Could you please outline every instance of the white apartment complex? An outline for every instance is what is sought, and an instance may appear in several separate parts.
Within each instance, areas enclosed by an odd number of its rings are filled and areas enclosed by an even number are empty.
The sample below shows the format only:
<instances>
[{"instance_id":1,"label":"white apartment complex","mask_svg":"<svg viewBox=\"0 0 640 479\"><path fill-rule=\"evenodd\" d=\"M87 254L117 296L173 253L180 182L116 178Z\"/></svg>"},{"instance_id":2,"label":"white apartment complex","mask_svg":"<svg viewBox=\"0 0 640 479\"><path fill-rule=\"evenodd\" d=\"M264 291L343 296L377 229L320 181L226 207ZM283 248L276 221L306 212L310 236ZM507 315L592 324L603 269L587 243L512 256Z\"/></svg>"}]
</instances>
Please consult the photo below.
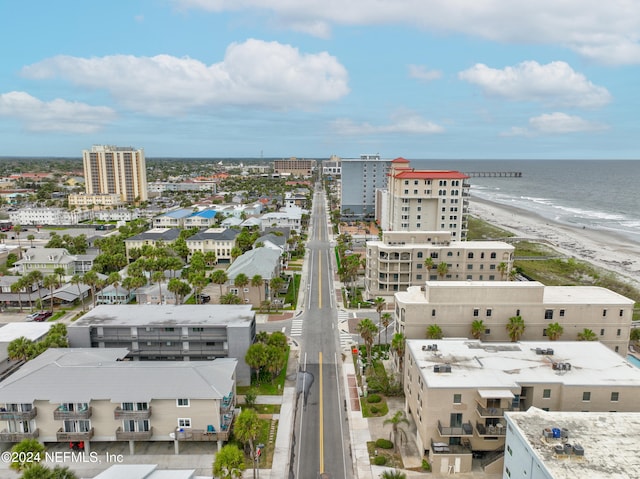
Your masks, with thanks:
<instances>
[{"instance_id":1,"label":"white apartment complex","mask_svg":"<svg viewBox=\"0 0 640 479\"><path fill-rule=\"evenodd\" d=\"M19 370L0 383L0 419L5 425L0 434L0 442L14 442L34 438L42 442L84 443L85 452L90 452L91 442L128 441L133 455L136 441L173 441L175 453L179 453L179 443L183 441L218 441L219 448L228 438L234 416L236 390L235 371L237 360L229 358L195 362L181 361L142 362L124 360L128 350L121 348L115 349L51 348L23 365Z\"/></svg>"},{"instance_id":2,"label":"white apartment complex","mask_svg":"<svg viewBox=\"0 0 640 479\"><path fill-rule=\"evenodd\" d=\"M91 150L83 150L83 162L85 178L85 187L87 195L102 194L118 194L123 202L130 203L137 201L146 201L148 197L144 149L137 149L130 147L122 147L102 145L94 145Z\"/></svg>"},{"instance_id":3,"label":"white apartment complex","mask_svg":"<svg viewBox=\"0 0 640 479\"><path fill-rule=\"evenodd\" d=\"M70 194L68 197L68 202L69 206L90 207L100 206L117 207L123 205L124 203L120 195L115 193L105 193L91 194L82 193L78 194Z\"/></svg>"},{"instance_id":4,"label":"white apartment complex","mask_svg":"<svg viewBox=\"0 0 640 479\"><path fill-rule=\"evenodd\" d=\"M403 375L406 410L416 422L418 449L427 456L435 473L463 473L471 471L473 457L486 457L485 472L499 472L502 468L501 452L504 447L508 427L504 417L507 411L528 410L531 406L552 411L608 411L635 412L640 410L637 398L640 391L640 370L598 342L546 342L490 343L473 340L452 339L448 340L407 340ZM513 477L545 477L517 475Z\"/></svg>"},{"instance_id":5,"label":"white apartment complex","mask_svg":"<svg viewBox=\"0 0 640 479\"><path fill-rule=\"evenodd\" d=\"M628 479L640 477L640 462L638 458L638 444L636 439L640 426L640 412L549 412L533 407L526 412L509 412L505 414L507 429L503 475L503 479L513 479L521 477L536 479L611 478Z\"/></svg>"},{"instance_id":6,"label":"white apartment complex","mask_svg":"<svg viewBox=\"0 0 640 479\"><path fill-rule=\"evenodd\" d=\"M403 158L397 158L391 162L388 181L386 207L378 209L385 215L377 218L383 230L400 231L450 231L454 240L466 239L467 230L466 215L468 208L469 185L467 181L468 176L458 171L416 170L409 166L410 162Z\"/></svg>"},{"instance_id":7,"label":"white apartment complex","mask_svg":"<svg viewBox=\"0 0 640 479\"><path fill-rule=\"evenodd\" d=\"M23 208L9 213L10 220L13 224L28 225L74 225L92 218L92 211L87 211L75 210L71 211L64 208L53 208L44 207L40 208Z\"/></svg>"},{"instance_id":8,"label":"white apartment complex","mask_svg":"<svg viewBox=\"0 0 640 479\"><path fill-rule=\"evenodd\" d=\"M388 231L383 233L381 241L366 241L365 291L366 297L383 296L406 290L408 287L422 285L426 281L444 280L503 281L508 279L512 268L515 248L507 243L496 241L453 241L451 231ZM439 267L441 263L446 263L446 268Z\"/></svg>"},{"instance_id":9,"label":"white apartment complex","mask_svg":"<svg viewBox=\"0 0 640 479\"><path fill-rule=\"evenodd\" d=\"M504 281L427 281L424 288L410 286L407 291L395 293L396 317L396 329L410 339L425 339L427 327L433 324L440 326L444 337L470 337L472 321L482 321L485 329L481 339L489 341L509 341L507 326L510 318L518 316L524 320L525 330L521 339L542 341L547 339L546 329L550 323L558 323L564 328L560 340L576 340L579 332L590 328L597 336L598 340L619 354L626 354L632 319L634 301L619 294L604 288L591 286L546 286L538 282Z\"/></svg>"}]
</instances>

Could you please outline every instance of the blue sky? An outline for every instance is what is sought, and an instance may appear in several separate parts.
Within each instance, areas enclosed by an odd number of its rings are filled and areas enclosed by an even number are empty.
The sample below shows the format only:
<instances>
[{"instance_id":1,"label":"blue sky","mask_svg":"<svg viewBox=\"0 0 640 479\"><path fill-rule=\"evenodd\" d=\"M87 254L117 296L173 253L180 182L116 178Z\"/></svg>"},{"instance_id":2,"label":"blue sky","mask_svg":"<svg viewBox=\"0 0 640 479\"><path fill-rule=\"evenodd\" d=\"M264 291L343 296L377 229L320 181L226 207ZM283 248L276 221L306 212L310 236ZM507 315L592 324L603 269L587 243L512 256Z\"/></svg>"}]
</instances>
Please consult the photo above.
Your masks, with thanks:
<instances>
[{"instance_id":1,"label":"blue sky","mask_svg":"<svg viewBox=\"0 0 640 479\"><path fill-rule=\"evenodd\" d=\"M621 0L353 0L117 0L102 2L80 0L0 0L0 156L76 156L95 143L144 148L148 157L323 157L379 153L383 158L468 159L569 158L638 159L640 70L640 2Z\"/></svg>"}]
</instances>

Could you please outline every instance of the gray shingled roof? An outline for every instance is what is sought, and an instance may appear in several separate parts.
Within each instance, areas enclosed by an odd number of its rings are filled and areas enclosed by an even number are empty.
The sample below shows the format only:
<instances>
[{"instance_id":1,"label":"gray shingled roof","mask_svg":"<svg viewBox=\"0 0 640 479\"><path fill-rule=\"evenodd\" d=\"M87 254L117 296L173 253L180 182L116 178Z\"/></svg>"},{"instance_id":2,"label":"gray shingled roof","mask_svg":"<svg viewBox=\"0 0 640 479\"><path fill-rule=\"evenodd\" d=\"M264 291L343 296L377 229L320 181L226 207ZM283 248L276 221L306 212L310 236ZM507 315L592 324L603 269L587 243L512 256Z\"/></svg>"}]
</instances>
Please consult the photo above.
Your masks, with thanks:
<instances>
[{"instance_id":1,"label":"gray shingled roof","mask_svg":"<svg viewBox=\"0 0 640 479\"><path fill-rule=\"evenodd\" d=\"M211 361L121 361L129 351L123 348L112 349L94 348L51 348L26 364L0 384L0 397L7 403L31 403L37 400L47 400L54 404L66 402L90 402L94 400L109 400L114 403L129 402L149 402L153 399L174 399L179 396L194 399L221 399L233 389L234 382L233 378L237 363L236 359L222 358Z\"/></svg>"},{"instance_id":2,"label":"gray shingled roof","mask_svg":"<svg viewBox=\"0 0 640 479\"><path fill-rule=\"evenodd\" d=\"M247 251L236 259L229 267L226 272L229 279L233 280L238 274L243 273L251 278L255 275L261 275L266 280L271 280L280 262L281 251L269 248L262 247Z\"/></svg>"}]
</instances>

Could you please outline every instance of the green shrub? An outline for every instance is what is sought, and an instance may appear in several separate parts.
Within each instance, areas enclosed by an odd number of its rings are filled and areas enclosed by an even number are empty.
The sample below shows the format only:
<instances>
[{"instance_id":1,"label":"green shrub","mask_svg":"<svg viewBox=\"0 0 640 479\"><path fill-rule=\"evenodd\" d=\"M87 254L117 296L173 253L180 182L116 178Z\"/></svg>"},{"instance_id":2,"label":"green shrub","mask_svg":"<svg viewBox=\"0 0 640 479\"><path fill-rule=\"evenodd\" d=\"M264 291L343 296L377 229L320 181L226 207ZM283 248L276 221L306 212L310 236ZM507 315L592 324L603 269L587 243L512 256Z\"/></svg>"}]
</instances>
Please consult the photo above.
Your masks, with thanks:
<instances>
[{"instance_id":1,"label":"green shrub","mask_svg":"<svg viewBox=\"0 0 640 479\"><path fill-rule=\"evenodd\" d=\"M377 414L381 411L380 410L379 408L375 406L371 406L370 409L369 408L371 414Z\"/></svg>"},{"instance_id":2,"label":"green shrub","mask_svg":"<svg viewBox=\"0 0 640 479\"><path fill-rule=\"evenodd\" d=\"M393 447L393 442L389 440L382 438L376 440L375 445L377 448L386 449L392 449Z\"/></svg>"},{"instance_id":3,"label":"green shrub","mask_svg":"<svg viewBox=\"0 0 640 479\"><path fill-rule=\"evenodd\" d=\"M380 466L382 466L386 464L387 460L388 459L384 456L376 456L374 459L374 464Z\"/></svg>"},{"instance_id":4,"label":"green shrub","mask_svg":"<svg viewBox=\"0 0 640 479\"><path fill-rule=\"evenodd\" d=\"M422 462L422 469L426 471L430 471L431 469L430 463L425 459L423 459Z\"/></svg>"},{"instance_id":5,"label":"green shrub","mask_svg":"<svg viewBox=\"0 0 640 479\"><path fill-rule=\"evenodd\" d=\"M367 401L369 403L380 403L382 399L380 395L374 394L372 394L368 396Z\"/></svg>"}]
</instances>

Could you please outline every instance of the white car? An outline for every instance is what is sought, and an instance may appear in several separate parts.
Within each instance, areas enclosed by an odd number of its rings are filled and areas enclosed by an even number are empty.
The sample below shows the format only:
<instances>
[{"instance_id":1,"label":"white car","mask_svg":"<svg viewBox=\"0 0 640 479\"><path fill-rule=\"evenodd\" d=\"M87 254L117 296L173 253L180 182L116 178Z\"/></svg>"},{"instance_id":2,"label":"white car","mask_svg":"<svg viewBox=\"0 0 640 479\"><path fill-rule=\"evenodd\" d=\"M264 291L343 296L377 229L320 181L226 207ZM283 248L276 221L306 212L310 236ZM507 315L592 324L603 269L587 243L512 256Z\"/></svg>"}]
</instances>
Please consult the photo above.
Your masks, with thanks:
<instances>
[{"instance_id":1,"label":"white car","mask_svg":"<svg viewBox=\"0 0 640 479\"><path fill-rule=\"evenodd\" d=\"M26 315L25 321L33 321L40 313L41 312L37 312L30 314L27 317Z\"/></svg>"}]
</instances>

